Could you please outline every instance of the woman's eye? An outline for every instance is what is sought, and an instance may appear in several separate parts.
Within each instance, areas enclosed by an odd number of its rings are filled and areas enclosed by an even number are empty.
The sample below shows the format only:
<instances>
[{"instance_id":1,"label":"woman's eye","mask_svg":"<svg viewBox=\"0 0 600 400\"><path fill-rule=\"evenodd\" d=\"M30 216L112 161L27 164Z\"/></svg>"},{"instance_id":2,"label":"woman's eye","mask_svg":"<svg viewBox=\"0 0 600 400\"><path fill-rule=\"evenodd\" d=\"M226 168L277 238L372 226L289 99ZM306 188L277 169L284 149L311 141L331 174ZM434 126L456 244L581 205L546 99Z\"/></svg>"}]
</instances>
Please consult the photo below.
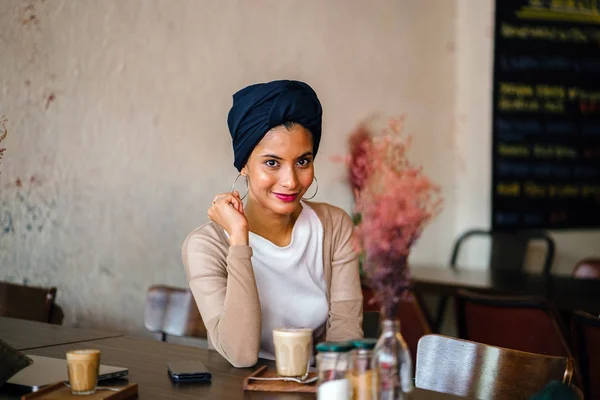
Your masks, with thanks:
<instances>
[{"instance_id":1,"label":"woman's eye","mask_svg":"<svg viewBox=\"0 0 600 400\"><path fill-rule=\"evenodd\" d=\"M308 159L302 159L298 161L298 164L301 166L308 166L310 164L310 160Z\"/></svg>"},{"instance_id":2,"label":"woman's eye","mask_svg":"<svg viewBox=\"0 0 600 400\"><path fill-rule=\"evenodd\" d=\"M275 160L269 160L265 162L268 167L276 167L278 166L278 162Z\"/></svg>"}]
</instances>

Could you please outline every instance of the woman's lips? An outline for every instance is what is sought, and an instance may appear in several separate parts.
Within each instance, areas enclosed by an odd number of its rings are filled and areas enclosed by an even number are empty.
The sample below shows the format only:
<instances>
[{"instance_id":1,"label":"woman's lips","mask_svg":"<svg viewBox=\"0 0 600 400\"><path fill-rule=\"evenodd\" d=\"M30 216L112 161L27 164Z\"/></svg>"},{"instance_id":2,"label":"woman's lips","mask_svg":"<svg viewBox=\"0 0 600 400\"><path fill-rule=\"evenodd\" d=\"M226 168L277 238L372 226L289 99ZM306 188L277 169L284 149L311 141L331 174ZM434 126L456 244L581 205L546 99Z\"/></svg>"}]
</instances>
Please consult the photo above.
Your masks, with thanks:
<instances>
[{"instance_id":1,"label":"woman's lips","mask_svg":"<svg viewBox=\"0 0 600 400\"><path fill-rule=\"evenodd\" d=\"M274 193L275 196L280 200L284 202L292 202L297 198L298 194L288 194Z\"/></svg>"}]
</instances>

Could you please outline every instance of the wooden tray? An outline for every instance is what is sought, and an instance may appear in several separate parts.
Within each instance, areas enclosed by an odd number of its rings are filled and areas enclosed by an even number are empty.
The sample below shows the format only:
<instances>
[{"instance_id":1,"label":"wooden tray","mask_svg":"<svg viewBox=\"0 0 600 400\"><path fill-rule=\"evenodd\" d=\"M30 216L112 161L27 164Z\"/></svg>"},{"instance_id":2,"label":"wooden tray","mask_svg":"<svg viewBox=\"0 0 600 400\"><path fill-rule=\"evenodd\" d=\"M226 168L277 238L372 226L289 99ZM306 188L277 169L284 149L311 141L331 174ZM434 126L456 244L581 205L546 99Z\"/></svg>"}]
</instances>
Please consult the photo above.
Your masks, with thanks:
<instances>
[{"instance_id":1,"label":"wooden tray","mask_svg":"<svg viewBox=\"0 0 600 400\"><path fill-rule=\"evenodd\" d=\"M253 391L289 392L316 393L317 391L316 382L305 384L289 381L263 381L250 379L250 377L258 377L273 378L278 376L276 371L268 370L267 366L262 366L253 373L244 379L244 390ZM308 378L316 377L316 373L310 371Z\"/></svg>"},{"instance_id":2,"label":"wooden tray","mask_svg":"<svg viewBox=\"0 0 600 400\"><path fill-rule=\"evenodd\" d=\"M118 387L120 391L102 390L97 390L94 394L82 396L78 395L73 395L70 388L66 386L62 381L48 386L38 391L29 394L22 397L21 400L43 399L44 400L61 400L65 399L82 400L98 400L102 399L121 400L137 397L138 391L138 387L137 383L130 384L126 386Z\"/></svg>"}]
</instances>

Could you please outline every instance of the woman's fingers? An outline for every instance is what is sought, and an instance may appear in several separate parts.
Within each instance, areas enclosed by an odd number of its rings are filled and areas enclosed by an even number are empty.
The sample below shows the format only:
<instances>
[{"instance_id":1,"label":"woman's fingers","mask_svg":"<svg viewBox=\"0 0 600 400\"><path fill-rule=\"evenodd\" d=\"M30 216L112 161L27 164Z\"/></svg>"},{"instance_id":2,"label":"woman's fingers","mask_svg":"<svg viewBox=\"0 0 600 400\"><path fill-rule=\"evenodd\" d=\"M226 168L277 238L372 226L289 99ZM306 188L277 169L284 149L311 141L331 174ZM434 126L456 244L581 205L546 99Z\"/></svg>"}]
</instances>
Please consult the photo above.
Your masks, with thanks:
<instances>
[{"instance_id":1,"label":"woman's fingers","mask_svg":"<svg viewBox=\"0 0 600 400\"><path fill-rule=\"evenodd\" d=\"M215 196L212 204L213 207L219 206L221 204L227 204L234 207L236 210L242 214L244 214L243 209L243 204L239 196L239 192L235 191L231 193L223 193Z\"/></svg>"},{"instance_id":2,"label":"woman's fingers","mask_svg":"<svg viewBox=\"0 0 600 400\"><path fill-rule=\"evenodd\" d=\"M241 201L238 197L232 196L231 203L234 208L239 212L243 214L243 205Z\"/></svg>"},{"instance_id":3,"label":"woman's fingers","mask_svg":"<svg viewBox=\"0 0 600 400\"><path fill-rule=\"evenodd\" d=\"M214 197L213 200L212 204L214 205L215 204L221 200L227 197L228 194L226 193L222 194L219 194Z\"/></svg>"},{"instance_id":4,"label":"woman's fingers","mask_svg":"<svg viewBox=\"0 0 600 400\"><path fill-rule=\"evenodd\" d=\"M238 211L243 214L243 203L241 199L238 191L237 190L233 192L232 193L232 194L238 201L236 205L235 206Z\"/></svg>"},{"instance_id":5,"label":"woman's fingers","mask_svg":"<svg viewBox=\"0 0 600 400\"><path fill-rule=\"evenodd\" d=\"M208 215L210 219L224 229L231 235L237 232L246 232L248 227L248 222L243 212L243 203L239 197L239 193L222 193L214 197L213 202L208 210Z\"/></svg>"}]
</instances>

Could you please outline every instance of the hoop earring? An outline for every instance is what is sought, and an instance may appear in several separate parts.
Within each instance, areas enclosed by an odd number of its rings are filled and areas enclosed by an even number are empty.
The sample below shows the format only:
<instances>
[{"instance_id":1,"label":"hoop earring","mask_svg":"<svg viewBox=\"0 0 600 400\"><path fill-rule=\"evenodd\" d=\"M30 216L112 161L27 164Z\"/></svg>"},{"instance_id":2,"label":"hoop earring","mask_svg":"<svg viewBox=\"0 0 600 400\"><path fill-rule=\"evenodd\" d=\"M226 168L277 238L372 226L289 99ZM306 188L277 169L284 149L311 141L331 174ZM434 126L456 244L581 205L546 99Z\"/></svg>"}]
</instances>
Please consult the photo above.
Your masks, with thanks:
<instances>
[{"instance_id":1,"label":"hoop earring","mask_svg":"<svg viewBox=\"0 0 600 400\"><path fill-rule=\"evenodd\" d=\"M313 178L313 179L316 184L316 190L314 194L310 197L303 197L302 200L310 200L314 198L318 192L319 187L318 185L318 181L315 175Z\"/></svg>"},{"instance_id":2,"label":"hoop earring","mask_svg":"<svg viewBox=\"0 0 600 400\"><path fill-rule=\"evenodd\" d=\"M233 192L234 191L235 185L240 177L243 176L240 172L234 181L233 185L232 183L231 192ZM247 189L246 187L246 192L242 198L241 196L241 200L244 200L248 194L249 187L247 177L246 178L246 183Z\"/></svg>"}]
</instances>

